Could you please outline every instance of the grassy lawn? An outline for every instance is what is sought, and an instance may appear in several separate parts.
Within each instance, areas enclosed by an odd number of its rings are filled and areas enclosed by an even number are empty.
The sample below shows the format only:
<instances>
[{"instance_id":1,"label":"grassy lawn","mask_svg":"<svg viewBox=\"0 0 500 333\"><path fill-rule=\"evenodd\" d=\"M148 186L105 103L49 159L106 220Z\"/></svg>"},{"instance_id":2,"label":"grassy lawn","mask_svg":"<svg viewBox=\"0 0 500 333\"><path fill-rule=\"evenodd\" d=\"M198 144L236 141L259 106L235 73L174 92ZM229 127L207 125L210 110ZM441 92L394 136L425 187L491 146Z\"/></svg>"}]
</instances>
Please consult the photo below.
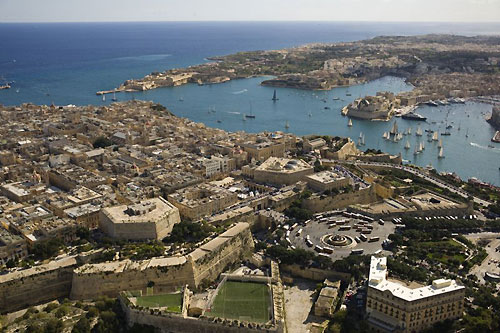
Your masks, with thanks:
<instances>
[{"instance_id":1,"label":"grassy lawn","mask_svg":"<svg viewBox=\"0 0 500 333\"><path fill-rule=\"evenodd\" d=\"M208 316L242 320L261 323L266 322L270 319L270 297L269 290L266 284L259 283L243 282L227 281L220 288L218 293L215 298L210 311L205 312Z\"/></svg>"},{"instance_id":2,"label":"grassy lawn","mask_svg":"<svg viewBox=\"0 0 500 333\"><path fill-rule=\"evenodd\" d=\"M178 293L176 294L167 294L159 295L145 296L137 297L137 305L144 307L166 307L168 311L173 312L181 312L182 302L182 293Z\"/></svg>"}]
</instances>

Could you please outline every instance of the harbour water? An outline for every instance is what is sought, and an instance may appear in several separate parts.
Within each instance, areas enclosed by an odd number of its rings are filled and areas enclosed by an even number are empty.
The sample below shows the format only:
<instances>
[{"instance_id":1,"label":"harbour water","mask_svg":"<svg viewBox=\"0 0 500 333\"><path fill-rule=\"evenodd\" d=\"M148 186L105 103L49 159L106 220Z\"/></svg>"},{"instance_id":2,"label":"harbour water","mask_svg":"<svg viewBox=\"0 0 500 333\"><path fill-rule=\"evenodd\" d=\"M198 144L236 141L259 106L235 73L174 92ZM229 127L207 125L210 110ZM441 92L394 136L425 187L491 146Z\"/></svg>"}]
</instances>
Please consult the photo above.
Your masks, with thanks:
<instances>
[{"instance_id":1,"label":"harbour water","mask_svg":"<svg viewBox=\"0 0 500 333\"><path fill-rule=\"evenodd\" d=\"M104 102L94 92L104 89L111 89L127 79L141 77L152 71L187 66L203 62L206 57L246 50L284 48L311 42L329 42L358 40L385 34L455 33L468 35L500 32L500 24L466 25L447 24L359 23L282 23L132 23L98 24L0 24L0 81L15 81L10 89L0 91L0 104L13 105L28 102L44 104L108 104L111 98ZM396 154L401 152L404 159L423 166L431 164L439 170L454 171L463 178L476 177L500 186L500 144L489 141L495 132L483 119L491 110L491 106L477 103L455 104L447 106L419 108L418 112L428 117L428 124L396 118L400 131L412 126L412 135L408 137L412 148L405 151L406 136L397 143L387 141L382 138L383 131L389 131L393 122L373 122L354 120L352 128L347 126L347 118L340 115L340 109L356 98L382 91L400 92L412 89L400 78L388 77L357 86L337 88L330 91L305 91L282 88L277 89L279 101L271 101L274 88L259 86L264 77L233 81L217 85L198 86L192 84L137 93L117 93L118 100L135 98L155 101L164 104L177 115L230 131L244 130L249 132L285 130L301 135L310 134L349 136L356 141L362 131L365 136L366 145L361 149L374 148ZM445 158L438 159L437 142L427 142L426 132L420 139L425 141L426 149L416 156L412 153L419 138L415 136L417 125L444 133L446 116L451 135L442 137ZM255 114L255 119L242 119L249 113Z\"/></svg>"}]
</instances>

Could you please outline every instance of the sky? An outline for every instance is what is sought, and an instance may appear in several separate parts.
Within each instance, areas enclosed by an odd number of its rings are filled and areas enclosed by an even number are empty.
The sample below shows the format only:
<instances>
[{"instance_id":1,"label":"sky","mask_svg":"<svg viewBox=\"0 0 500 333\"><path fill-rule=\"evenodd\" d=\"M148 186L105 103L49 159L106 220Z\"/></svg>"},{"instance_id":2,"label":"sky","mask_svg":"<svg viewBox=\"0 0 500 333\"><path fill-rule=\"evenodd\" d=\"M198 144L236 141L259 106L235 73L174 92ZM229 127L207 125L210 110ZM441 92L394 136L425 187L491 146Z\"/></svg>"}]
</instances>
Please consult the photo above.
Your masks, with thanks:
<instances>
[{"instance_id":1,"label":"sky","mask_svg":"<svg viewBox=\"0 0 500 333\"><path fill-rule=\"evenodd\" d=\"M500 0L0 0L0 22L103 22L126 21L397 21L410 21L425 22L429 21L448 22L500 22Z\"/></svg>"}]
</instances>

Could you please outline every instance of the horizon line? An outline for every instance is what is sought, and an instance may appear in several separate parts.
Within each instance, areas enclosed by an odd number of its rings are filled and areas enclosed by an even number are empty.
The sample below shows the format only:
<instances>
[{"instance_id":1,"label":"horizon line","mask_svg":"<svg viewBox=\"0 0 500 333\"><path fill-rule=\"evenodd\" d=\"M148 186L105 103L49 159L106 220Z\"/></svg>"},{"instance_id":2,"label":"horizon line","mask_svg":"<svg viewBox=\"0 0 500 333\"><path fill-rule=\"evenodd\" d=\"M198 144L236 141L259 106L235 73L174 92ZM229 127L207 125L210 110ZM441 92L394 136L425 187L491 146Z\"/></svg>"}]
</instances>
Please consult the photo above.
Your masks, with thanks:
<instances>
[{"instance_id":1,"label":"horizon line","mask_svg":"<svg viewBox=\"0 0 500 333\"><path fill-rule=\"evenodd\" d=\"M99 20L97 21L0 21L0 24L57 24L80 23L160 23L288 23L364 23L416 23L423 24L434 23L432 24L441 23L449 23L458 24L462 23L473 24L500 24L500 21L442 21L438 20L424 21L417 21L419 20L412 21L404 20L406 21L389 20L385 21L375 20L150 20L152 21L144 20L121 20L111 21Z\"/></svg>"}]
</instances>

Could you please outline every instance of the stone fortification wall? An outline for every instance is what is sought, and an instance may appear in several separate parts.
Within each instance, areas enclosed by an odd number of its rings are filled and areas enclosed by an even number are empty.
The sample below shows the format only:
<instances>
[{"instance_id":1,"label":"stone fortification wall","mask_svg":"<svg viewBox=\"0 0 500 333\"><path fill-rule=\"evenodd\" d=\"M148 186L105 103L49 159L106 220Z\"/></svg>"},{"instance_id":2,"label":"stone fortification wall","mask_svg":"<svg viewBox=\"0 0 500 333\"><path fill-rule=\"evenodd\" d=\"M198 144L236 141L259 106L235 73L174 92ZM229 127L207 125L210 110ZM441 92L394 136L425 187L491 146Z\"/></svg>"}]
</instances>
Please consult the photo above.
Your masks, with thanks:
<instances>
[{"instance_id":1,"label":"stone fortification wall","mask_svg":"<svg viewBox=\"0 0 500 333\"><path fill-rule=\"evenodd\" d=\"M230 266L240 261L254 250L254 244L252 236L249 223L239 223L215 239L200 247L188 255L188 260L193 263L195 287L198 287L205 282L213 281Z\"/></svg>"},{"instance_id":2,"label":"stone fortification wall","mask_svg":"<svg viewBox=\"0 0 500 333\"><path fill-rule=\"evenodd\" d=\"M187 285L196 288L203 282L213 282L228 267L238 262L246 255L253 250L253 240L248 223L239 223L210 242L202 246L187 256L164 258L155 258L143 261L122 260L98 264L86 264L79 267L76 259L71 257L28 269L14 272L0 276L0 313L15 311L33 305L53 300L58 298L91 299L104 295L115 297L120 291L129 290L145 290L150 282L154 283L155 293L168 292Z\"/></svg>"},{"instance_id":3,"label":"stone fortification wall","mask_svg":"<svg viewBox=\"0 0 500 333\"><path fill-rule=\"evenodd\" d=\"M132 309L122 304L128 325L131 326L136 323L146 325L150 325L159 328L160 332L169 333L182 333L186 332L205 333L252 333L275 332L279 333L283 332L283 328L270 326L266 328L262 324L262 327L255 325L251 327L240 324L235 321L226 320L224 321L221 320L217 321L211 318L203 318L183 317L175 314L155 313L151 314L151 311L141 311L137 309Z\"/></svg>"},{"instance_id":4,"label":"stone fortification wall","mask_svg":"<svg viewBox=\"0 0 500 333\"><path fill-rule=\"evenodd\" d=\"M372 185L370 187L353 192L331 196L313 196L303 201L302 206L307 209L315 213L344 208L354 204L367 204L375 202L379 199L378 198L374 189Z\"/></svg>"},{"instance_id":5,"label":"stone fortification wall","mask_svg":"<svg viewBox=\"0 0 500 333\"><path fill-rule=\"evenodd\" d=\"M192 265L187 261L185 257L173 257L169 258L154 258L146 261L134 262L127 260L96 264L86 264L74 270L70 299L92 299L102 295L106 295L112 297L116 297L120 291L129 290L141 290L145 291L149 283L154 283L154 288L156 292L168 292L187 284L194 285Z\"/></svg>"},{"instance_id":6,"label":"stone fortification wall","mask_svg":"<svg viewBox=\"0 0 500 333\"><path fill-rule=\"evenodd\" d=\"M148 285L153 281L155 292L168 292L187 285L192 288L197 288L204 282L211 282L217 279L221 273L225 271L227 267L239 262L246 254L253 250L253 240L248 223L239 223L185 257L154 258L146 261L135 262L128 260L118 261L96 264L88 264L75 269L72 280L71 299L91 299L101 295L107 295L113 297L117 296L120 291L141 290L145 291Z\"/></svg>"},{"instance_id":7,"label":"stone fortification wall","mask_svg":"<svg viewBox=\"0 0 500 333\"><path fill-rule=\"evenodd\" d=\"M46 302L59 298L66 298L70 294L73 270L76 265L76 260L73 258L67 258L47 264L7 274L0 277L0 313L12 312L29 306Z\"/></svg>"}]
</instances>

